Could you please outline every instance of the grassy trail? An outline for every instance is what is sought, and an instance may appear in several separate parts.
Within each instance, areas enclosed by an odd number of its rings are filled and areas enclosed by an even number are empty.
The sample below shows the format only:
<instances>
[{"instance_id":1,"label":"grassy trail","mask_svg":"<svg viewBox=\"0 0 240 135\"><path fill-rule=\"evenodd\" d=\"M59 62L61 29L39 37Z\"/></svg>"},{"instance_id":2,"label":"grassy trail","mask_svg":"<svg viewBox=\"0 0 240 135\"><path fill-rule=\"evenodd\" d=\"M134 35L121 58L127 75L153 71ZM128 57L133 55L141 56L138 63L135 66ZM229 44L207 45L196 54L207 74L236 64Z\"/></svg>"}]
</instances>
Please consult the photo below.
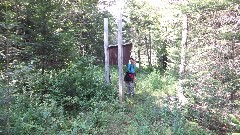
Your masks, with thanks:
<instances>
[{"instance_id":1,"label":"grassy trail","mask_svg":"<svg viewBox=\"0 0 240 135\"><path fill-rule=\"evenodd\" d=\"M164 84L160 79L159 73L155 72L142 72L137 74L136 80L135 95L134 97L128 96L127 97L125 93L124 102L122 105L123 110L119 109L118 112L115 112L110 125L110 129L113 134L127 134L131 135L134 134L138 135L140 134L144 135L149 134L165 134L163 133L171 134L169 129L163 125L167 125L166 124L163 119L165 119L163 115L164 115L169 111L162 108L158 97L166 95L170 93L173 94L175 90L166 90L171 87L162 86L167 84ZM113 78L114 82L113 83L117 84L117 78ZM124 86L124 91L126 94L126 89ZM114 76L118 76L116 72ZM166 89L159 89L164 87Z\"/></svg>"},{"instance_id":2,"label":"grassy trail","mask_svg":"<svg viewBox=\"0 0 240 135\"><path fill-rule=\"evenodd\" d=\"M176 102L169 97L174 97L176 91L177 83L176 79L169 77L171 76L162 75L158 72L145 72L147 71L138 73L136 79L135 96L133 97L125 95L125 99L121 107L114 112L109 120L110 122L108 129L108 133L113 134L136 135L184 135L182 134L195 135L210 134L209 132L201 128L197 123L189 122L186 118L184 114L185 112L176 106L174 102ZM115 77L113 83L117 84L117 77ZM118 76L116 72L114 76Z\"/></svg>"}]
</instances>

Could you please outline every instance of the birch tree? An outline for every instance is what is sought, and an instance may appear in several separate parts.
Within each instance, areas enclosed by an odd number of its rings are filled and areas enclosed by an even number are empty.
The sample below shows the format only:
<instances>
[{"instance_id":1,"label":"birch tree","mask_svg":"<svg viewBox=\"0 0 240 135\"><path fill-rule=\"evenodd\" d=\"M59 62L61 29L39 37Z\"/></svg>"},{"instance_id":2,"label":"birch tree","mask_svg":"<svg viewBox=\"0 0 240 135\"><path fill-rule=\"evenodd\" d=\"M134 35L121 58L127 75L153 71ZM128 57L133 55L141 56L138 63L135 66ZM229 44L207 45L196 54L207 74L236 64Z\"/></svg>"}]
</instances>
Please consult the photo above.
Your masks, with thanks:
<instances>
[{"instance_id":1,"label":"birch tree","mask_svg":"<svg viewBox=\"0 0 240 135\"><path fill-rule=\"evenodd\" d=\"M188 19L186 14L184 14L183 17L183 28L182 33L181 50L181 60L179 74L179 81L178 92L178 96L180 103L185 104L187 101L186 97L183 94L183 82L184 76L186 65L186 56L187 42L188 26Z\"/></svg>"}]
</instances>

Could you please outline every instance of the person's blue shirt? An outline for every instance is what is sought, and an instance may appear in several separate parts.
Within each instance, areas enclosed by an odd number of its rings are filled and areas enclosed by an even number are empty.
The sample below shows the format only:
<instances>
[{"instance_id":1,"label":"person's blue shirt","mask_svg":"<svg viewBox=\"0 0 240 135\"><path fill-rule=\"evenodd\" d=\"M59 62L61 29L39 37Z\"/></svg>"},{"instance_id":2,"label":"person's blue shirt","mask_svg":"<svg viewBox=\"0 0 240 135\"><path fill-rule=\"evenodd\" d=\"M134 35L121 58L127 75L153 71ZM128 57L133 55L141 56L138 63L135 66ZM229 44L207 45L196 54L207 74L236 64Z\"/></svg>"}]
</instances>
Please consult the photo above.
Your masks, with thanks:
<instances>
[{"instance_id":1,"label":"person's blue shirt","mask_svg":"<svg viewBox=\"0 0 240 135\"><path fill-rule=\"evenodd\" d=\"M129 63L128 63L127 67L127 71L130 73L135 73L136 65L135 64L133 65Z\"/></svg>"}]
</instances>

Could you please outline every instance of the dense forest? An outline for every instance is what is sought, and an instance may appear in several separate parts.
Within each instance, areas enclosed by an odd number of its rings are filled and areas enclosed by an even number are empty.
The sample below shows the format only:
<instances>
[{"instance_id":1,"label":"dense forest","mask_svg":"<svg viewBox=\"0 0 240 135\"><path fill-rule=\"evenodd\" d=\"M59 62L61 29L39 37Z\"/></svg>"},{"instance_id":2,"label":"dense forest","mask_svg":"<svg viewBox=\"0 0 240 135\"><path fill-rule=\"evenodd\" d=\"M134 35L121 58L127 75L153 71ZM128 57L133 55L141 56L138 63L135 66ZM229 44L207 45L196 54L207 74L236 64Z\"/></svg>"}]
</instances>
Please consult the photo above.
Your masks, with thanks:
<instances>
[{"instance_id":1,"label":"dense forest","mask_svg":"<svg viewBox=\"0 0 240 135\"><path fill-rule=\"evenodd\" d=\"M0 134L7 135L23 135L30 134L53 135L58 134L65 135L97 134L136 135L233 135L240 135L240 0L234 0L91 0L0 0L0 130ZM131 57L136 58L137 65L134 97L124 96L124 101L119 101L118 88L118 66L110 65L111 84L106 84L105 80L104 59L104 18L108 18L109 40L109 45L116 45L118 41L116 16L120 11L123 15L123 43L132 43Z\"/></svg>"}]
</instances>

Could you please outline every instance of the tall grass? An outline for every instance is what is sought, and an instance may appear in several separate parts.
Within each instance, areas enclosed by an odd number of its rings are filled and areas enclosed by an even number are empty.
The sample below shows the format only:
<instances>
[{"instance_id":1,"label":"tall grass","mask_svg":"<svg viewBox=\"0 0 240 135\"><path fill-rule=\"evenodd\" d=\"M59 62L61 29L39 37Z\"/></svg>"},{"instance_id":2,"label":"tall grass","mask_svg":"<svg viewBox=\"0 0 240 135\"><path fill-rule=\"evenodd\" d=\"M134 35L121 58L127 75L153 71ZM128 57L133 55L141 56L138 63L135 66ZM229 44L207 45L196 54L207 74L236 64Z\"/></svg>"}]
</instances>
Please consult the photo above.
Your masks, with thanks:
<instances>
[{"instance_id":1,"label":"tall grass","mask_svg":"<svg viewBox=\"0 0 240 135\"><path fill-rule=\"evenodd\" d=\"M61 134L65 135L88 134L109 134L144 135L150 134L161 135L168 135L172 134L180 135L185 134L189 135L194 134L208 134L209 132L203 129L196 123L188 121L186 116L187 110L178 106L177 102L169 100L169 97L175 97L177 80L171 76L162 74L157 71L150 71L145 70L141 71L138 71L136 81L136 95L133 97L125 97L124 103L120 103L117 98L108 98L108 100L96 100L102 98L97 98L96 95L92 98L86 101L91 101L91 105L89 109L81 110L78 109L72 113L65 112L64 106L59 105L61 99L55 100L56 97L52 98L48 95L44 101L40 103L38 99L32 100L30 101L29 95L19 94L15 101L11 106L11 120L12 130L11 134ZM102 90L100 96L107 95L111 91L117 92L118 88L118 75L117 69L112 67L111 70L111 85L108 89ZM80 74L76 72L84 71L82 70L67 70L66 74ZM56 80L60 82L64 81L64 77L61 77ZM97 90L103 84L98 84L99 87L94 87L91 89ZM104 79L102 75L98 75L98 79ZM93 71L95 73L101 74L103 72ZM70 83L66 85L73 87ZM75 79L79 81L81 79ZM94 92L98 94L100 92ZM61 85L63 90L64 87Z\"/></svg>"}]
</instances>

